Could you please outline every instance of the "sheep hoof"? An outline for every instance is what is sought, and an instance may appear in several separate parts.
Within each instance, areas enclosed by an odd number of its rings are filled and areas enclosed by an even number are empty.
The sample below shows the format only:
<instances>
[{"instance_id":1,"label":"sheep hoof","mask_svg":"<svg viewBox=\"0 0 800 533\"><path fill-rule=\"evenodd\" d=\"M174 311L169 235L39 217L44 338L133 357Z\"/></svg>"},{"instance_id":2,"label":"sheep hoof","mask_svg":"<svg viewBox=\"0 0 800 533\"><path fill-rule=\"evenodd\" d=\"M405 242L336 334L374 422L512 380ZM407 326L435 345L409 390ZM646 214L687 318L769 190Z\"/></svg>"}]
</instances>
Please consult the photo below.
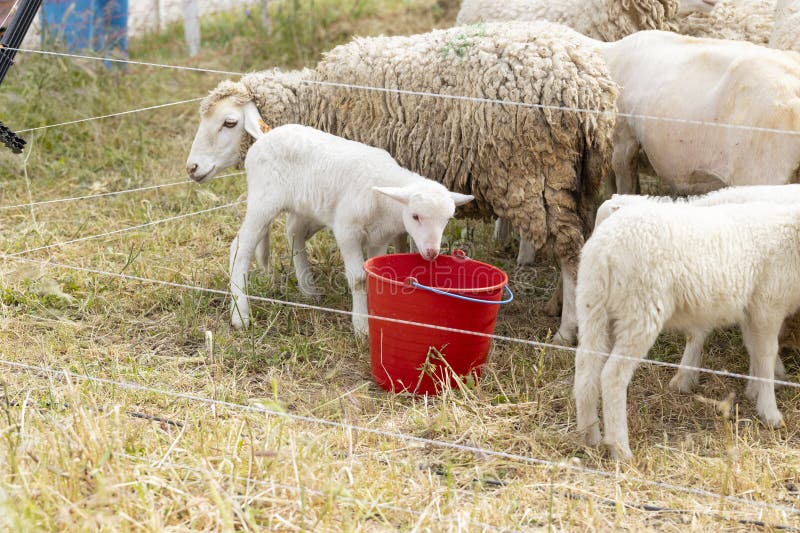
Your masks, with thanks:
<instances>
[{"instance_id":1,"label":"sheep hoof","mask_svg":"<svg viewBox=\"0 0 800 533\"><path fill-rule=\"evenodd\" d=\"M761 414L761 418L766 425L772 428L785 428L786 426L785 422L781 413L777 411L771 412L766 412Z\"/></svg>"},{"instance_id":2,"label":"sheep hoof","mask_svg":"<svg viewBox=\"0 0 800 533\"><path fill-rule=\"evenodd\" d=\"M626 445L618 442L612 443L607 442L606 445L609 451L611 458L618 461L628 461L633 459L633 454L628 445Z\"/></svg>"},{"instance_id":3,"label":"sheep hoof","mask_svg":"<svg viewBox=\"0 0 800 533\"><path fill-rule=\"evenodd\" d=\"M552 337L551 344L568 347L570 346L574 346L576 340L574 335L566 334L559 331Z\"/></svg>"},{"instance_id":4,"label":"sheep hoof","mask_svg":"<svg viewBox=\"0 0 800 533\"><path fill-rule=\"evenodd\" d=\"M697 383L696 377L685 375L679 371L669 382L669 388L672 390L683 393L691 393Z\"/></svg>"},{"instance_id":5,"label":"sheep hoof","mask_svg":"<svg viewBox=\"0 0 800 533\"><path fill-rule=\"evenodd\" d=\"M231 317L231 324L233 328L237 330L241 330L246 329L249 325L249 318L240 317L238 313Z\"/></svg>"}]
</instances>

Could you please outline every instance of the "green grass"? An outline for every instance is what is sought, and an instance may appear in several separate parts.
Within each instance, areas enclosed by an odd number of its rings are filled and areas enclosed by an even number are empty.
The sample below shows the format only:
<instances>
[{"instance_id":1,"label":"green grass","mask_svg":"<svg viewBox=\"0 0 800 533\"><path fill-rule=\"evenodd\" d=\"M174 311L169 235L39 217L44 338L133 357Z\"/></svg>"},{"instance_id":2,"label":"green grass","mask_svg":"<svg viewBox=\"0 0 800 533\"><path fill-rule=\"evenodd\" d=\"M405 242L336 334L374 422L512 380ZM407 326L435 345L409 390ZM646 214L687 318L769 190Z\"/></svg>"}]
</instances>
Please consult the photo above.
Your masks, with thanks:
<instances>
[{"instance_id":1,"label":"green grass","mask_svg":"<svg viewBox=\"0 0 800 533\"><path fill-rule=\"evenodd\" d=\"M755 529L713 514L800 526L798 518L641 485L329 427L100 384L54 378L0 367L0 530L141 530L480 531L478 522L514 529L668 530ZM671 371L642 366L628 392L635 462L618 466L576 441L571 397L572 355L565 351L545 352L523 344L494 343L485 376L472 388L427 399L383 393L371 382L367 342L352 338L348 316L254 302L254 327L242 333L229 329L228 299L218 295L10 261L0 266L0 358L285 412L568 463L788 505L797 505L799 414L795 389L778 392L788 429L774 432L759 425L751 402L739 402L728 419L708 405L665 389ZM0 150L0 206L121 189L180 180L197 121L195 104L36 132L24 158ZM272 3L274 32L266 36L257 24L259 14L237 11L203 19L204 49L196 59L186 58L179 26L131 42L133 59L241 71L312 64L323 51L355 34L409 33L451 23L430 0ZM31 55L22 59L0 89L0 121L20 129L201 96L223 76L139 67L109 71L85 61ZM228 248L243 213L237 207L110 237L29 254L33 258L216 289L226 289ZM13 252L220 205L244 197L244 180L236 176L201 186L191 185L108 198L0 212L3 252ZM501 312L497 333L514 337L545 340L558 322L541 311L556 283L556 269L545 261L535 268L516 268L513 248L496 246L486 223L459 219L448 228L447 243L469 244L470 255L505 269L519 298ZM294 279L281 223L277 223L270 272L253 271L252 294L304 302ZM329 290L317 304L348 309L339 254L330 236L321 233L309 245L318 285ZM706 362L710 367L748 372L738 333L720 332L708 341ZM701 393L716 400L743 391L743 383L706 375ZM676 336L664 335L652 351L655 359L678 362L683 341ZM689 509L688 513L651 512L607 504L603 498ZM170 422L143 419L130 413L162 417Z\"/></svg>"}]
</instances>

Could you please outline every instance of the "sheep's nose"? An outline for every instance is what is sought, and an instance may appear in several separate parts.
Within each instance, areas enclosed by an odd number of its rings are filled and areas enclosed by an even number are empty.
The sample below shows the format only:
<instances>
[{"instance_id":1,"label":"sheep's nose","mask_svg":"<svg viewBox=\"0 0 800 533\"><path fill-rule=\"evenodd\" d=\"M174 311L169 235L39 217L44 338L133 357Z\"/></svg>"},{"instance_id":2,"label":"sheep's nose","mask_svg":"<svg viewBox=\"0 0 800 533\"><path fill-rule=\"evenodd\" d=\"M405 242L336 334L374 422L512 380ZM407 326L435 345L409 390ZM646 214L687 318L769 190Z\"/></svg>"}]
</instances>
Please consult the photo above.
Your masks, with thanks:
<instances>
[{"instance_id":1,"label":"sheep's nose","mask_svg":"<svg viewBox=\"0 0 800 533\"><path fill-rule=\"evenodd\" d=\"M197 170L198 168L198 164L194 163L196 164L187 164L187 165L186 169L189 176L192 177Z\"/></svg>"},{"instance_id":2,"label":"sheep's nose","mask_svg":"<svg viewBox=\"0 0 800 533\"><path fill-rule=\"evenodd\" d=\"M434 260L439 254L438 250L431 248L425 250L423 257L428 260Z\"/></svg>"}]
</instances>

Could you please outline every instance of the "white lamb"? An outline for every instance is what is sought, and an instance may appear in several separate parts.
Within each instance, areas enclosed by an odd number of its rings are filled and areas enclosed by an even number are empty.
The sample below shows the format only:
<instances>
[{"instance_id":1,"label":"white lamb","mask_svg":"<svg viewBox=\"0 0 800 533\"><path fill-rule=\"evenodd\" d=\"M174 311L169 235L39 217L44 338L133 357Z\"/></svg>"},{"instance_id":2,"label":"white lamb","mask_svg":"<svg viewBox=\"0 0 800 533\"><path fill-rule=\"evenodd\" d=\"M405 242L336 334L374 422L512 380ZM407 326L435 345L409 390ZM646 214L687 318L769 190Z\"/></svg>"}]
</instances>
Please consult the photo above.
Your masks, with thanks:
<instances>
[{"instance_id":1,"label":"white lamb","mask_svg":"<svg viewBox=\"0 0 800 533\"><path fill-rule=\"evenodd\" d=\"M779 333L783 320L800 306L800 208L764 202L706 207L668 203L650 203L626 207L607 219L588 240L582 252L578 276L577 301L579 333L574 390L576 401L578 430L592 446L601 440L597 407L602 386L605 441L615 458L630 458L626 411L626 390L639 361L600 355L606 353L644 359L661 331L668 328L700 337L715 328L738 324L751 359L751 375L766 380L774 379ZM780 426L783 420L775 402L774 385L768 381L748 381L746 396L757 401L757 412L769 426Z\"/></svg>"},{"instance_id":2,"label":"white lamb","mask_svg":"<svg viewBox=\"0 0 800 533\"><path fill-rule=\"evenodd\" d=\"M307 227L327 226L332 230L344 260L346 275L353 300L353 327L357 334L367 334L367 309L365 275L362 269L364 247L370 257L384 253L392 240L407 231L425 259L432 260L439 254L443 232L456 207L472 200L473 196L450 192L443 185L402 168L387 152L301 125L284 125L263 134L260 129L260 116L254 103L247 103L242 120L234 118L224 124L230 130L227 155L224 150L215 150L211 157L215 161L202 161L218 171L238 160L239 140L245 131L257 139L248 152L245 161L248 190L245 220L231 246L230 261L233 327L239 328L249 326L249 305L245 291L249 267L257 246L264 246L263 255L269 254L269 225L281 212L288 212ZM203 158L193 150L197 161Z\"/></svg>"},{"instance_id":3,"label":"white lamb","mask_svg":"<svg viewBox=\"0 0 800 533\"><path fill-rule=\"evenodd\" d=\"M677 199L636 195L623 195L615 194L598 208L595 221L595 229L614 213L623 207L651 203L680 203L698 206L710 206L728 204L737 204L753 202L767 202L786 205L800 205L800 184L788 185L727 187L704 195ZM690 332L687 336L687 340L681 363L682 367L700 367L704 343L708 333ZM699 371L681 367L669 383L671 389L689 393L699 382ZM775 376L781 379L785 378L785 369L779 356L776 360Z\"/></svg>"}]
</instances>

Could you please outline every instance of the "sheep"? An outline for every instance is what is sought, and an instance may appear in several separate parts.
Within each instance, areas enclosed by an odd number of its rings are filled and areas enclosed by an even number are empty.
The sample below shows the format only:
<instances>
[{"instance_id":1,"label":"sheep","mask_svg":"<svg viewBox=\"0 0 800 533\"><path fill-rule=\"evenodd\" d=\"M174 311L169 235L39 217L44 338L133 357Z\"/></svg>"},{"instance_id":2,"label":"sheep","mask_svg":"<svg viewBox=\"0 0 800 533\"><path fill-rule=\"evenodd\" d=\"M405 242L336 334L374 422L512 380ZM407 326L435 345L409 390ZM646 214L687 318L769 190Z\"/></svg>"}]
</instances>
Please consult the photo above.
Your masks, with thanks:
<instances>
[{"instance_id":1,"label":"sheep","mask_svg":"<svg viewBox=\"0 0 800 533\"><path fill-rule=\"evenodd\" d=\"M639 191L637 164L640 146L660 178L680 194L699 194L728 185L784 184L797 181L800 166L800 87L800 56L747 43L687 37L661 31L644 31L625 38L615 43L595 43L606 60L615 80L624 88L618 102L620 113L614 135L613 167L616 180L608 184L611 192L634 193ZM699 121L739 126L725 127L695 123ZM650 117L665 117L667 120L654 120Z\"/></svg>"},{"instance_id":2,"label":"sheep","mask_svg":"<svg viewBox=\"0 0 800 533\"><path fill-rule=\"evenodd\" d=\"M775 21L769 42L769 47L800 52L800 0L778 0L775 10Z\"/></svg>"},{"instance_id":3,"label":"sheep","mask_svg":"<svg viewBox=\"0 0 800 533\"><path fill-rule=\"evenodd\" d=\"M525 21L546 20L563 24L587 36L605 41L615 41L627 35L646 29L656 29L671 30L676 28L675 22L678 15L684 15L695 11L708 12L712 9L716 0L560 0L507 0L503 2L492 0L463 0L458 14L456 23L461 25L482 22Z\"/></svg>"},{"instance_id":4,"label":"sheep","mask_svg":"<svg viewBox=\"0 0 800 533\"><path fill-rule=\"evenodd\" d=\"M678 19L678 32L689 36L746 41L761 45L767 45L773 30L775 15L776 0L719 0L713 10L707 13L699 12L690 13Z\"/></svg>"},{"instance_id":5,"label":"sheep","mask_svg":"<svg viewBox=\"0 0 800 533\"><path fill-rule=\"evenodd\" d=\"M788 185L727 187L704 195L678 199L667 197L655 197L636 195L623 195L615 194L598 208L595 219L595 230L610 216L624 206L652 203L682 203L698 206L708 206L757 202L767 202L786 205L800 205L800 184ZM688 335L685 350L681 360L682 367L701 367L702 351L706 336L693 332ZM699 380L699 371L686 368L680 368L669 384L671 389L686 393L691 392ZM794 314L785 321L780 336L780 345L784 346L784 339L789 342L797 329L793 322L799 318ZM775 376L781 379L785 379L785 369L779 356L776 360Z\"/></svg>"},{"instance_id":6,"label":"sheep","mask_svg":"<svg viewBox=\"0 0 800 533\"><path fill-rule=\"evenodd\" d=\"M357 335L368 333L366 279L363 268L365 247L370 257L383 254L392 239L405 232L411 236L424 258L432 260L439 254L443 232L456 207L472 200L472 196L449 192L443 185L401 168L386 151L351 141L302 125L288 124L262 134L259 126L261 118L253 102L244 105L242 116L218 109L224 116L224 133L219 139L228 143L227 154L219 154L215 162L233 161L243 137L249 135L257 139L248 152L244 162L248 189L245 219L230 248L230 289L232 296L232 325L238 329L249 326L249 305L245 290L250 262L258 244L268 248L270 223L282 212L289 212L297 219L331 228L344 260L346 274L353 301L353 328ZM198 164L194 172L204 169Z\"/></svg>"},{"instance_id":7,"label":"sheep","mask_svg":"<svg viewBox=\"0 0 800 533\"><path fill-rule=\"evenodd\" d=\"M604 221L583 248L578 276L577 307L579 326L579 345L576 353L574 392L577 411L577 429L591 446L600 443L597 401L602 387L605 441L615 459L632 458L628 440L626 413L626 390L639 360L645 357L662 329L674 329L699 338L714 328L738 324L751 359L751 374L766 381L748 381L746 396L756 401L758 413L768 426L779 426L784 422L775 402L773 381L781 323L800 306L800 208L764 202L703 207L686 204L648 203L626 207Z\"/></svg>"},{"instance_id":8,"label":"sheep","mask_svg":"<svg viewBox=\"0 0 800 533\"><path fill-rule=\"evenodd\" d=\"M189 162L198 153L216 151L213 141L221 127L212 110L222 102L234 106L254 102L269 126L297 122L386 150L405 168L437 180L450 189L476 196L464 214L486 218L493 216L507 217L537 251L554 252L564 273L564 300L574 303L574 283L579 251L593 223L595 195L609 169L617 90L601 58L583 44L583 38L567 28L546 22L486 24L478 28L452 28L414 36L360 38L327 52L315 69L284 73L276 70L245 75L239 82L223 81L200 105L201 118ZM564 305L559 333L565 342L573 342L576 326L574 306ZM555 109L563 107L597 110L593 113ZM507 99L508 104L488 104L484 99ZM239 157L250 141L244 140Z\"/></svg>"}]
</instances>

